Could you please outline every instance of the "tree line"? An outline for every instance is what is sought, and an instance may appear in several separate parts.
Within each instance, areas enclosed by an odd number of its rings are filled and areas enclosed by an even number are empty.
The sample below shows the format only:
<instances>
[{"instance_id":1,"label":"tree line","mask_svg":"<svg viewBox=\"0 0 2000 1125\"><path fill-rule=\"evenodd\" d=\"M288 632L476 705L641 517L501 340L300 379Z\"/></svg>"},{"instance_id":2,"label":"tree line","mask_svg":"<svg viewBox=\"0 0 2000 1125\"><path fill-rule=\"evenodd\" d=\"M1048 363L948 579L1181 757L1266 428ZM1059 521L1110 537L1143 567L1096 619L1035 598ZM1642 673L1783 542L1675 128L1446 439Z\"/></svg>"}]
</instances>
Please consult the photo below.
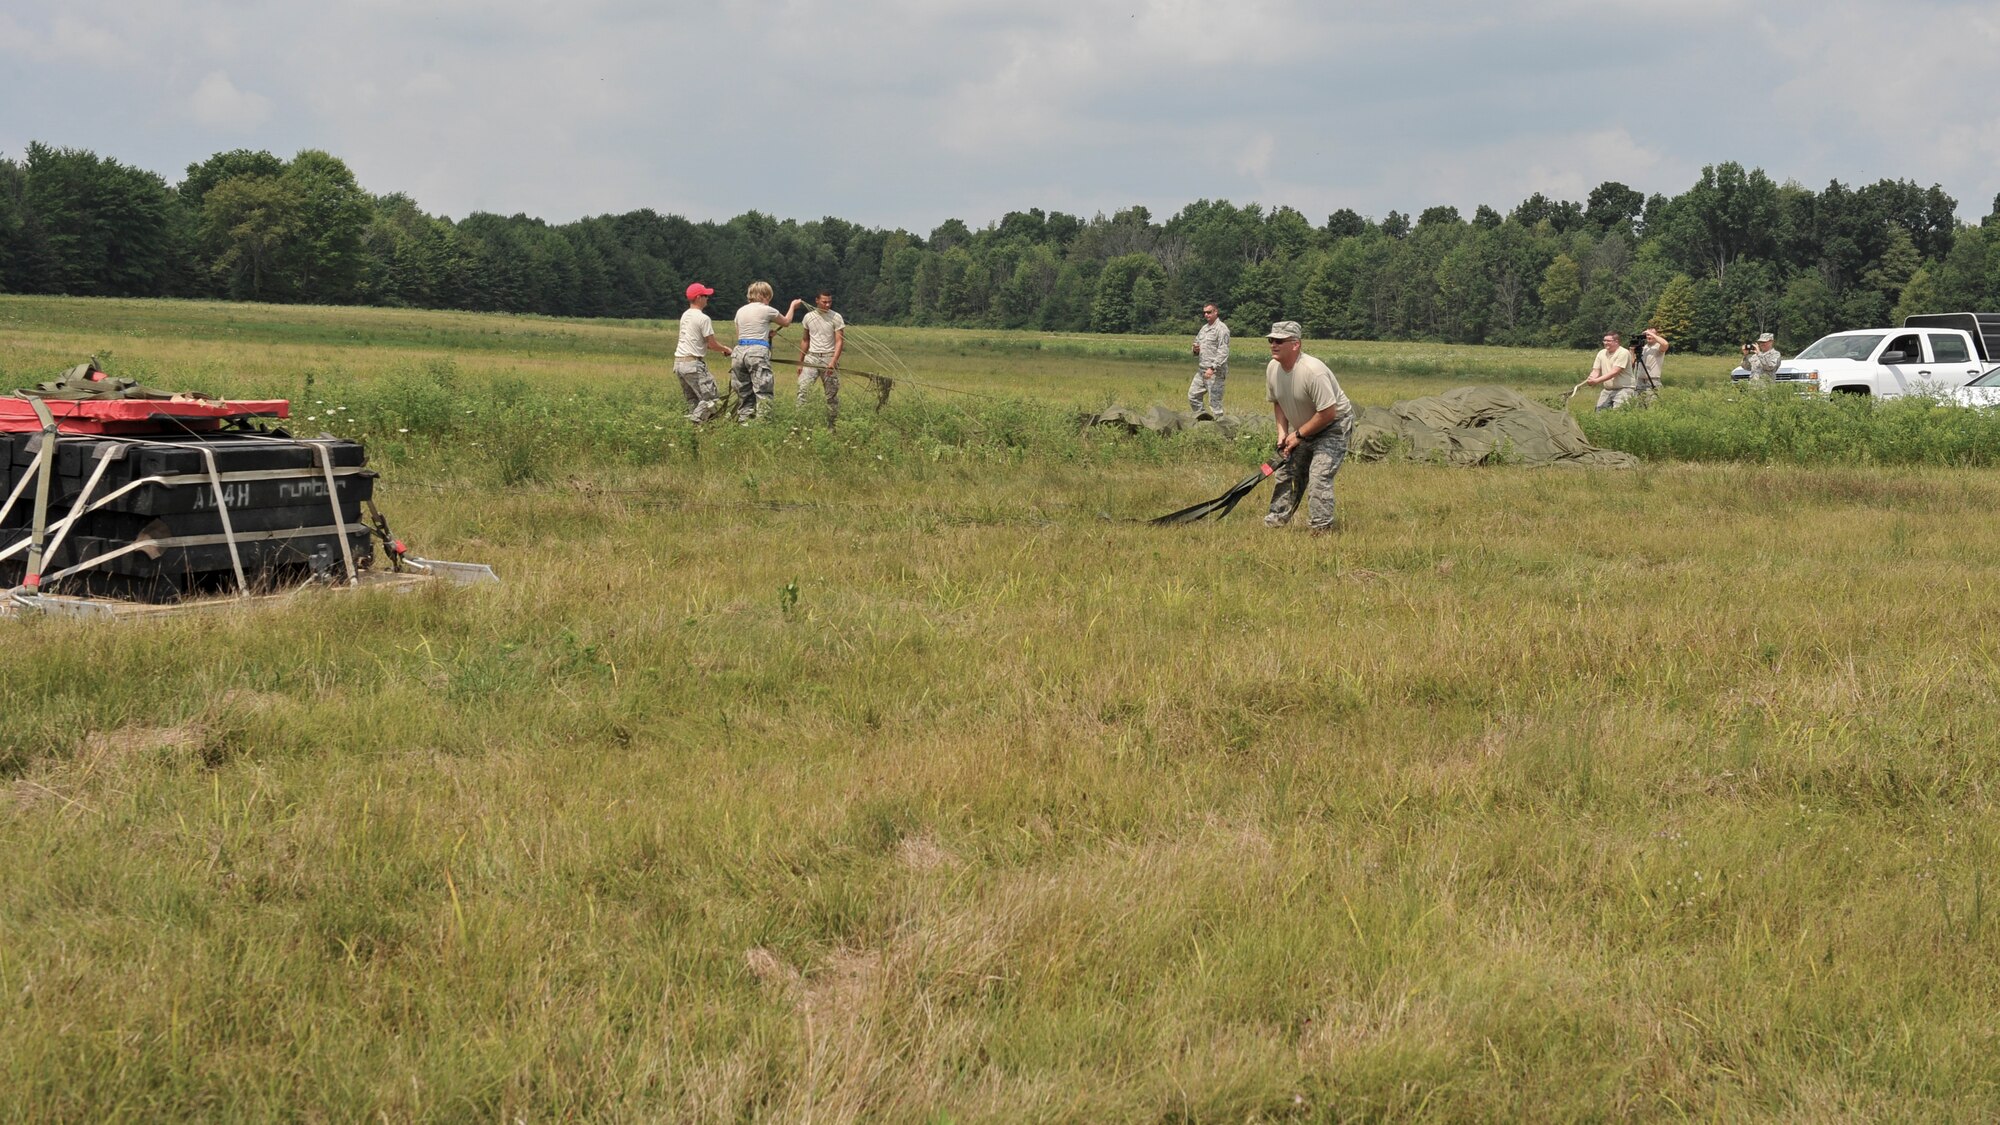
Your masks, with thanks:
<instances>
[{"instance_id":1,"label":"tree line","mask_svg":"<svg viewBox=\"0 0 2000 1125\"><path fill-rule=\"evenodd\" d=\"M1656 325L1684 349L1720 351L1769 330L1792 348L1834 329L1888 324L1913 311L2000 310L2000 199L1979 223L1961 223L1950 195L1903 180L1813 190L1728 161L1704 168L1698 182L1672 198L1606 181L1579 203L1534 194L1505 213L1481 204L1469 218L1450 205L1374 219L1343 208L1316 224L1295 208L1200 199L1161 221L1141 206L1089 218L1031 208L976 228L952 218L926 234L869 228L832 217L803 222L749 212L719 223L641 210L555 225L524 215L431 216L405 194L370 195L339 157L309 149L287 159L239 149L190 165L180 183L90 152L35 143L20 160L0 159L0 292L105 296L154 296L438 308L616 318L675 317L692 279L718 288L714 310L729 315L748 280L768 279L782 295L832 287L849 318L864 322L1110 332L1191 331L1200 304L1215 300L1244 332L1281 317L1301 320L1314 337L1590 347L1604 330Z\"/></svg>"}]
</instances>

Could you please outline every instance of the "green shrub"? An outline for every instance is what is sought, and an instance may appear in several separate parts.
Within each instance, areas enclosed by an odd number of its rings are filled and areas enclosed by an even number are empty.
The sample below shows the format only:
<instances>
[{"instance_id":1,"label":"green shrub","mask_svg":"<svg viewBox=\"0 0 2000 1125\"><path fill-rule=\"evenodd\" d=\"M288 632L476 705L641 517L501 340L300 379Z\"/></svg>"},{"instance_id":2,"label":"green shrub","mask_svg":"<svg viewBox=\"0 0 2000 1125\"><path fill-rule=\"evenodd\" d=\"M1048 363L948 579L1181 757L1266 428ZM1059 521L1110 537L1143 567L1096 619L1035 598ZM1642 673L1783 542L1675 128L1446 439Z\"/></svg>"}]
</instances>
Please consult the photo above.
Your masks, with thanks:
<instances>
[{"instance_id":1,"label":"green shrub","mask_svg":"<svg viewBox=\"0 0 2000 1125\"><path fill-rule=\"evenodd\" d=\"M1801 394L1785 387L1735 387L1667 393L1652 407L1586 414L1579 419L1587 436L1598 445L1653 460L1758 462L1779 464L1990 465L2000 459L2000 411L1962 407L1926 395L1880 400L1860 396Z\"/></svg>"}]
</instances>

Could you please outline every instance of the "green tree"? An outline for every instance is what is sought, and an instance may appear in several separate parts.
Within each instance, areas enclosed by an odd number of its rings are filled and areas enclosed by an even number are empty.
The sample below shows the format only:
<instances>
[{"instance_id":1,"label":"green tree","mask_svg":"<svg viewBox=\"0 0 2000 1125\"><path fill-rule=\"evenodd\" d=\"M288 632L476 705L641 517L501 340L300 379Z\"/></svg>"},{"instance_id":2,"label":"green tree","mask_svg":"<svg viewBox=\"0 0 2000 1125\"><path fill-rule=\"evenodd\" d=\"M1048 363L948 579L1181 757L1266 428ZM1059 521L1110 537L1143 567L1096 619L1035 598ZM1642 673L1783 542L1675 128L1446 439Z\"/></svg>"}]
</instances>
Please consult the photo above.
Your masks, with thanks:
<instances>
[{"instance_id":1,"label":"green tree","mask_svg":"<svg viewBox=\"0 0 2000 1125\"><path fill-rule=\"evenodd\" d=\"M995 308L1003 325L1009 327L1024 327L1037 322L1044 307L1054 293L1061 270L1061 265L1051 247L1037 244L1019 259L1011 276L1002 286L995 299Z\"/></svg>"},{"instance_id":2,"label":"green tree","mask_svg":"<svg viewBox=\"0 0 2000 1125\"><path fill-rule=\"evenodd\" d=\"M1286 288L1287 271L1285 261L1271 259L1246 267L1228 297L1228 303L1237 322L1262 328L1279 319L1295 319L1296 315L1287 299Z\"/></svg>"},{"instance_id":3,"label":"green tree","mask_svg":"<svg viewBox=\"0 0 2000 1125\"><path fill-rule=\"evenodd\" d=\"M1335 239L1358 237L1365 233L1368 228L1368 223L1361 215L1349 208L1341 208L1330 215L1323 229L1328 236Z\"/></svg>"},{"instance_id":4,"label":"green tree","mask_svg":"<svg viewBox=\"0 0 2000 1125\"><path fill-rule=\"evenodd\" d=\"M25 194L26 182L24 170L12 160L0 158L0 292L28 290L28 243L24 220L26 212Z\"/></svg>"},{"instance_id":5,"label":"green tree","mask_svg":"<svg viewBox=\"0 0 2000 1125\"><path fill-rule=\"evenodd\" d=\"M1128 332L1144 330L1166 314L1162 299L1166 280L1164 271L1149 254L1131 253L1108 260L1097 279L1095 293L1090 304L1090 327L1097 332Z\"/></svg>"},{"instance_id":6,"label":"green tree","mask_svg":"<svg viewBox=\"0 0 2000 1125\"><path fill-rule=\"evenodd\" d=\"M1729 162L1704 167L1701 180L1669 204L1662 235L1677 264L1690 273L1706 272L1719 281L1725 278L1729 267L1745 257L1769 257L1779 219L1779 189L1760 168L1746 172L1739 163Z\"/></svg>"},{"instance_id":7,"label":"green tree","mask_svg":"<svg viewBox=\"0 0 2000 1125\"><path fill-rule=\"evenodd\" d=\"M1607 180L1589 193L1583 221L1601 232L1617 231L1630 234L1645 205L1645 195L1620 183Z\"/></svg>"},{"instance_id":8,"label":"green tree","mask_svg":"<svg viewBox=\"0 0 2000 1125\"><path fill-rule=\"evenodd\" d=\"M295 185L280 176L245 175L224 180L206 191L203 208L204 243L210 252L211 269L225 285L229 297L246 300L287 300L295 296L283 267L285 252L304 225Z\"/></svg>"},{"instance_id":9,"label":"green tree","mask_svg":"<svg viewBox=\"0 0 2000 1125\"><path fill-rule=\"evenodd\" d=\"M1443 337L1458 342L1477 342L1483 340L1493 289L1478 237L1460 237L1446 254L1433 273Z\"/></svg>"},{"instance_id":10,"label":"green tree","mask_svg":"<svg viewBox=\"0 0 2000 1125\"><path fill-rule=\"evenodd\" d=\"M1660 294L1649 319L1649 326L1653 327L1671 342L1689 341L1693 332L1696 313L1697 287L1693 279L1686 274L1675 274Z\"/></svg>"},{"instance_id":11,"label":"green tree","mask_svg":"<svg viewBox=\"0 0 2000 1125\"><path fill-rule=\"evenodd\" d=\"M1875 264L1863 273L1861 283L1880 296L1884 304L1893 305L1900 300L1904 287L1921 266L1923 260L1914 242L1907 232L1900 227L1891 227L1888 232L1887 243Z\"/></svg>"},{"instance_id":12,"label":"green tree","mask_svg":"<svg viewBox=\"0 0 2000 1125\"><path fill-rule=\"evenodd\" d=\"M1417 229L1439 226L1455 226L1462 222L1460 213L1455 206L1437 205L1423 210L1417 220Z\"/></svg>"},{"instance_id":13,"label":"green tree","mask_svg":"<svg viewBox=\"0 0 2000 1125\"><path fill-rule=\"evenodd\" d=\"M161 294L169 267L169 192L160 176L78 149L58 149L31 141L24 162L17 241L23 243L28 286L41 291L78 295L117 296L148 296Z\"/></svg>"},{"instance_id":14,"label":"green tree","mask_svg":"<svg viewBox=\"0 0 2000 1125\"><path fill-rule=\"evenodd\" d=\"M286 249L286 265L294 275L288 287L304 302L352 304L358 297L363 264L361 257L362 235L370 217L370 201L344 162L318 149L299 152L280 175L298 208L296 238Z\"/></svg>"},{"instance_id":15,"label":"green tree","mask_svg":"<svg viewBox=\"0 0 2000 1125\"><path fill-rule=\"evenodd\" d=\"M1789 281L1779 302L1779 317L1777 333L1781 339L1792 343L1793 350L1834 330L1840 314L1838 297L1818 271L1809 271L1795 276Z\"/></svg>"},{"instance_id":16,"label":"green tree","mask_svg":"<svg viewBox=\"0 0 2000 1125\"><path fill-rule=\"evenodd\" d=\"M936 289L933 299L933 317L940 322L961 324L978 321L991 302L987 275L965 244L958 244L937 256Z\"/></svg>"},{"instance_id":17,"label":"green tree","mask_svg":"<svg viewBox=\"0 0 2000 1125\"><path fill-rule=\"evenodd\" d=\"M1089 327L1092 301L1099 271L1093 262L1069 261L1064 263L1058 274L1056 285L1043 307L1040 326L1047 331L1080 331Z\"/></svg>"},{"instance_id":18,"label":"green tree","mask_svg":"<svg viewBox=\"0 0 2000 1125\"><path fill-rule=\"evenodd\" d=\"M188 165L185 176L176 191L191 211L199 214L202 210L207 192L222 181L239 176L278 176L285 171L285 162L267 151L239 149L213 155L203 162Z\"/></svg>"},{"instance_id":19,"label":"green tree","mask_svg":"<svg viewBox=\"0 0 2000 1125\"><path fill-rule=\"evenodd\" d=\"M1909 315L1943 311L1947 311L1938 299L1937 289L1928 266L1919 266L1901 288L1896 306L1891 310L1890 324L1901 324Z\"/></svg>"},{"instance_id":20,"label":"green tree","mask_svg":"<svg viewBox=\"0 0 2000 1125\"><path fill-rule=\"evenodd\" d=\"M1545 270L1537 294L1548 323L1548 336L1551 341L1559 344L1568 342L1574 334L1572 324L1582 292L1580 270L1577 263L1567 253L1560 254Z\"/></svg>"},{"instance_id":21,"label":"green tree","mask_svg":"<svg viewBox=\"0 0 2000 1125\"><path fill-rule=\"evenodd\" d=\"M1992 309L2000 295L1995 286L1994 267L2000 264L2000 256L1990 252L1993 240L2000 237L2000 226L1983 225L1961 229L1951 250L1941 262L1934 265L1932 273L1938 301L1946 309Z\"/></svg>"}]
</instances>

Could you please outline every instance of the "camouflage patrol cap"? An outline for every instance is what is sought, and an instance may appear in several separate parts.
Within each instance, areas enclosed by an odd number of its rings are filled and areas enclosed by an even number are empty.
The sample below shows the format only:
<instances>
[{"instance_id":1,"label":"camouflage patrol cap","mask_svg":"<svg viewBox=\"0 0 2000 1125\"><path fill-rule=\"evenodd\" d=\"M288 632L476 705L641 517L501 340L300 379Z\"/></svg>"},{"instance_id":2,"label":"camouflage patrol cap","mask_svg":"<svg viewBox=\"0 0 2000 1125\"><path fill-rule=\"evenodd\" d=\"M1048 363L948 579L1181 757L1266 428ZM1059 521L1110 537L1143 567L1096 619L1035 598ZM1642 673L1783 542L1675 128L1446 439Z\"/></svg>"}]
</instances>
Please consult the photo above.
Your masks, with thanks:
<instances>
[{"instance_id":1,"label":"camouflage patrol cap","mask_svg":"<svg viewBox=\"0 0 2000 1125\"><path fill-rule=\"evenodd\" d=\"M1267 340L1274 341L1289 339L1302 339L1301 325L1294 321L1278 321L1273 323L1267 335Z\"/></svg>"}]
</instances>

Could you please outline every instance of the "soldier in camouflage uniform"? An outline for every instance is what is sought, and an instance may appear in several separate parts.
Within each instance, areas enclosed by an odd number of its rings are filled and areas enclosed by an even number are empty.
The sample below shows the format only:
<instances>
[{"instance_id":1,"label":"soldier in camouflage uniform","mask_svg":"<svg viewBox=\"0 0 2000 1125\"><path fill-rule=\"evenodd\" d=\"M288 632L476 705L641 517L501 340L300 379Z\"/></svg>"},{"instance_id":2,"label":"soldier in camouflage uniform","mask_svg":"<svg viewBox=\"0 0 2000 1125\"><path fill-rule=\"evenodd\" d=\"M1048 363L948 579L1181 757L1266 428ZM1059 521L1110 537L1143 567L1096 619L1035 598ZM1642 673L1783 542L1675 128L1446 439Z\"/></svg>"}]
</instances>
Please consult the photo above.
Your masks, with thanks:
<instances>
[{"instance_id":1,"label":"soldier in camouflage uniform","mask_svg":"<svg viewBox=\"0 0 2000 1125\"><path fill-rule=\"evenodd\" d=\"M1758 337L1754 350L1749 345L1745 345L1744 367L1749 371L1749 378L1753 381L1766 381L1774 379L1781 364L1782 357L1774 345L1774 335L1766 331Z\"/></svg>"},{"instance_id":2,"label":"soldier in camouflage uniform","mask_svg":"<svg viewBox=\"0 0 2000 1125\"><path fill-rule=\"evenodd\" d=\"M732 352L731 385L736 402L736 420L747 424L751 419L768 415L774 394L774 376L771 359L776 330L793 324L793 316L804 304L802 299L794 298L783 314L768 303L774 292L768 282L756 281L747 288L746 301L735 314L737 338Z\"/></svg>"},{"instance_id":3,"label":"soldier in camouflage uniform","mask_svg":"<svg viewBox=\"0 0 2000 1125\"><path fill-rule=\"evenodd\" d=\"M1301 326L1295 321L1274 322L1267 337L1273 357L1266 370L1267 396L1272 405L1279 436L1279 452L1285 457L1273 474L1274 495L1264 524L1279 528L1291 521L1302 495L1306 498L1310 527L1315 535L1328 534L1335 526L1334 477L1344 458L1353 421L1353 407L1325 362L1302 352Z\"/></svg>"},{"instance_id":4,"label":"soldier in camouflage uniform","mask_svg":"<svg viewBox=\"0 0 2000 1125\"><path fill-rule=\"evenodd\" d=\"M1643 332L1634 356L1639 395L1643 404L1649 405L1657 400L1662 381L1661 375L1664 355L1671 345L1669 340L1652 327L1647 327Z\"/></svg>"},{"instance_id":5,"label":"soldier in camouflage uniform","mask_svg":"<svg viewBox=\"0 0 2000 1125\"><path fill-rule=\"evenodd\" d=\"M1204 411L1204 397L1207 401L1206 409L1215 416L1223 413L1223 398L1228 370L1230 333L1227 325L1220 320L1218 307L1211 301L1202 308L1203 324L1196 335L1192 350L1198 359L1198 367L1187 393L1191 412L1198 415Z\"/></svg>"},{"instance_id":6,"label":"soldier in camouflage uniform","mask_svg":"<svg viewBox=\"0 0 2000 1125\"><path fill-rule=\"evenodd\" d=\"M720 400L719 389L703 358L709 349L730 357L732 351L719 343L713 333L712 321L704 309L714 290L696 281L687 286L685 293L691 307L682 314L675 356L674 367L689 406L688 420L699 423L707 421L715 412Z\"/></svg>"},{"instance_id":7,"label":"soldier in camouflage uniform","mask_svg":"<svg viewBox=\"0 0 2000 1125\"><path fill-rule=\"evenodd\" d=\"M816 381L823 386L826 402L829 427L838 421L840 382L838 364L844 349L845 317L832 309L832 295L829 289L820 289L816 296L813 309L807 311L802 319L805 334L800 344L797 383L797 402L800 407L806 406L808 388Z\"/></svg>"}]
</instances>

